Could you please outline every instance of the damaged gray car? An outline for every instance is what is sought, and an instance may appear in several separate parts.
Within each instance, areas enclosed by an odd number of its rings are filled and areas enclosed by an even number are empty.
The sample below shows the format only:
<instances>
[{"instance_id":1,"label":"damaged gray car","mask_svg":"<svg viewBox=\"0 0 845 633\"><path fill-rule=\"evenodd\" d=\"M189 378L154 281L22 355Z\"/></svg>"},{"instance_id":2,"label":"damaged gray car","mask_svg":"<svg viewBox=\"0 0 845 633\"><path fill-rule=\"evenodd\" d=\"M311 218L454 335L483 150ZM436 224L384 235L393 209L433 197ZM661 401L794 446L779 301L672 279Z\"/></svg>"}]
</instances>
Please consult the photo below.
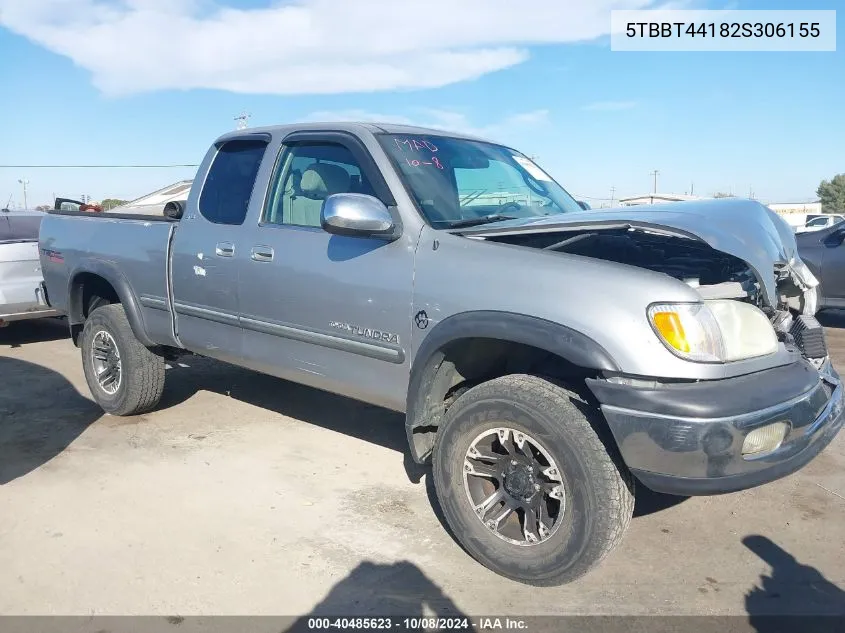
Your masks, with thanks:
<instances>
[{"instance_id":1,"label":"damaged gray car","mask_svg":"<svg viewBox=\"0 0 845 633\"><path fill-rule=\"evenodd\" d=\"M826 447L842 427L843 390L816 319L818 283L796 252L795 237L783 220L755 201L726 200L589 212L526 155L508 147L458 134L397 125L318 123L242 130L216 139L205 156L185 204L170 202L162 215L52 213L42 224L40 248L50 303L66 314L93 398L114 415L134 415L155 408L164 389L166 360L190 353L205 355L404 413L410 455L419 463L432 462L434 486L446 520L467 552L497 573L539 586L569 582L588 572L620 542L632 516L637 485L680 495L726 493L770 482L800 469Z\"/></svg>"}]
</instances>

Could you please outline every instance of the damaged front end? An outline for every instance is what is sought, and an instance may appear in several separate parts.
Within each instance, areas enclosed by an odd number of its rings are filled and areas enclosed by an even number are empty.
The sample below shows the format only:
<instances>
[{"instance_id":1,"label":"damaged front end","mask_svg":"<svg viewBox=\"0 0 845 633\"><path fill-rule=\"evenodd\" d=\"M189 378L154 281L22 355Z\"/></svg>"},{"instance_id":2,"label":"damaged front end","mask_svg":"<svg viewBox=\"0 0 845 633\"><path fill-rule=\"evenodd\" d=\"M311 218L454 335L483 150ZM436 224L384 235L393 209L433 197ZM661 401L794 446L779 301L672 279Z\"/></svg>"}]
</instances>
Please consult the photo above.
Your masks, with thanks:
<instances>
[{"instance_id":1,"label":"damaged front end","mask_svg":"<svg viewBox=\"0 0 845 633\"><path fill-rule=\"evenodd\" d=\"M462 233L470 237L621 263L669 275L692 287L706 301L727 300L745 302L756 306L768 317L779 340L800 350L818 368L827 357L823 329L814 316L818 306L817 280L798 255L793 233L783 220L763 205L752 201L730 200L598 211L503 223Z\"/></svg>"},{"instance_id":2,"label":"damaged front end","mask_svg":"<svg viewBox=\"0 0 845 633\"><path fill-rule=\"evenodd\" d=\"M584 380L600 408L626 466L640 482L654 491L683 495L716 494L741 490L778 479L803 467L831 442L845 422L845 388L828 357L823 330L815 318L817 281L798 256L794 236L784 221L757 202L734 200L570 214L506 222L461 233L469 237L567 255L571 276L591 267L578 266L577 257L603 260L650 271L649 275L622 275L631 285L642 279L641 303L636 288L626 298L645 308L650 328L675 359L661 355L658 365L638 356L618 371L603 371ZM656 275L671 276L695 292L683 291L684 299L662 299L649 291ZM749 364L759 359L772 361L738 373L714 375L713 368ZM602 291L601 275L590 276L597 299ZM699 375L681 374L683 365L695 365ZM631 340L632 349L653 349ZM601 267L604 274L614 275L613 267ZM671 372L661 372L660 365L671 365Z\"/></svg>"}]
</instances>

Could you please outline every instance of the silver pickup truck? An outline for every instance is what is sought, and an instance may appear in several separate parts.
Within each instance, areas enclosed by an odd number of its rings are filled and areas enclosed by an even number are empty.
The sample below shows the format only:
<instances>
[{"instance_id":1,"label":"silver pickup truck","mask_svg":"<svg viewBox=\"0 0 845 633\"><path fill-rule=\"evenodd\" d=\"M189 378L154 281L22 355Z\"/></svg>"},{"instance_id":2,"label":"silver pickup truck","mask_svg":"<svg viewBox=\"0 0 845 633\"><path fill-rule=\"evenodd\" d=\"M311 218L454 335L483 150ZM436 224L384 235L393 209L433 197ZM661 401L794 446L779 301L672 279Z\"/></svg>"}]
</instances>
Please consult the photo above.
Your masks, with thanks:
<instances>
[{"instance_id":1,"label":"silver pickup truck","mask_svg":"<svg viewBox=\"0 0 845 633\"><path fill-rule=\"evenodd\" d=\"M40 246L49 302L67 315L91 392L103 409L115 415L134 415L155 408L165 384L165 360L187 352L208 356L405 413L410 454L420 463L431 460L438 499L454 533L471 556L502 575L536 585L562 584L584 575L620 541L632 515L636 482L657 491L686 495L726 493L770 482L802 468L830 442L842 426L842 386L828 356L823 330L815 319L817 281L796 254L794 234L777 215L754 201L729 200L588 212L533 161L514 149L458 134L404 126L369 124L311 124L250 129L221 136L207 152L185 203L170 202L161 217L53 212L42 224Z\"/></svg>"}]
</instances>

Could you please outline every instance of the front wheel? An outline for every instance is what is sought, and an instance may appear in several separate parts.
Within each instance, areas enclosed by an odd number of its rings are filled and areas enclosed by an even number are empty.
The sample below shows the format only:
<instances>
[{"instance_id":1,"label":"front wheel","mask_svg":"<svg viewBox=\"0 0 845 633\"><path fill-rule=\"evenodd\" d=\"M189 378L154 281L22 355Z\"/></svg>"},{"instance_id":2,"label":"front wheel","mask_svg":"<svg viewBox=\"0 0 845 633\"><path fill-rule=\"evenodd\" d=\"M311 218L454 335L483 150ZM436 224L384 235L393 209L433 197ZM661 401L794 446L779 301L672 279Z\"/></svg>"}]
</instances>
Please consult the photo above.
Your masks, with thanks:
<instances>
[{"instance_id":1,"label":"front wheel","mask_svg":"<svg viewBox=\"0 0 845 633\"><path fill-rule=\"evenodd\" d=\"M84 373L90 390L96 402L108 413L119 416L135 415L149 411L157 405L163 392L165 377L165 363L163 358L154 354L137 340L130 326L123 307L119 304L99 306L91 313L85 323L81 339L81 349Z\"/></svg>"},{"instance_id":2,"label":"front wheel","mask_svg":"<svg viewBox=\"0 0 845 633\"><path fill-rule=\"evenodd\" d=\"M559 585L578 579L596 565L619 543L630 521L634 506L633 481L626 468L614 460L589 420L590 408L576 395L544 379L527 375L508 375L479 385L462 394L447 411L439 430L434 455L433 474L436 491L446 519L461 544L478 561L503 576L534 585Z\"/></svg>"}]
</instances>

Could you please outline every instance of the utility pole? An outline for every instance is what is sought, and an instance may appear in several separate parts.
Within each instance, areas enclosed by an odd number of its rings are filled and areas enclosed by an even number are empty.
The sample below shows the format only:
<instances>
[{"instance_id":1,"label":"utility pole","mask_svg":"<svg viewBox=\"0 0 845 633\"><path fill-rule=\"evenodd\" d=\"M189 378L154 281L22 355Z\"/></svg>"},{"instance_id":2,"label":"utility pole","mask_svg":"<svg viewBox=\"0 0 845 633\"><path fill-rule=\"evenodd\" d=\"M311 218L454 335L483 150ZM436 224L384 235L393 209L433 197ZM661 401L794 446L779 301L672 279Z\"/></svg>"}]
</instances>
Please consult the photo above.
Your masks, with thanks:
<instances>
[{"instance_id":1,"label":"utility pole","mask_svg":"<svg viewBox=\"0 0 845 633\"><path fill-rule=\"evenodd\" d=\"M237 116L233 119L237 122L236 125L236 130L243 130L247 128L250 117L251 119L251 114L244 112Z\"/></svg>"},{"instance_id":2,"label":"utility pole","mask_svg":"<svg viewBox=\"0 0 845 633\"><path fill-rule=\"evenodd\" d=\"M694 196L694 182L691 182L690 195L693 196Z\"/></svg>"},{"instance_id":3,"label":"utility pole","mask_svg":"<svg viewBox=\"0 0 845 633\"><path fill-rule=\"evenodd\" d=\"M22 184L23 188L24 210L28 208L27 199L27 187L29 183L29 179L23 178L18 180L19 183Z\"/></svg>"},{"instance_id":4,"label":"utility pole","mask_svg":"<svg viewBox=\"0 0 845 633\"><path fill-rule=\"evenodd\" d=\"M657 191L657 179L659 174L660 174L659 170L655 169L654 171L649 174L653 176L654 181L653 182L653 194L651 198L651 202L653 205L654 201L654 195L656 195Z\"/></svg>"},{"instance_id":5,"label":"utility pole","mask_svg":"<svg viewBox=\"0 0 845 633\"><path fill-rule=\"evenodd\" d=\"M611 187L610 189L611 193L610 207L612 208L614 207L615 199L615 193L616 189L615 187Z\"/></svg>"}]
</instances>

